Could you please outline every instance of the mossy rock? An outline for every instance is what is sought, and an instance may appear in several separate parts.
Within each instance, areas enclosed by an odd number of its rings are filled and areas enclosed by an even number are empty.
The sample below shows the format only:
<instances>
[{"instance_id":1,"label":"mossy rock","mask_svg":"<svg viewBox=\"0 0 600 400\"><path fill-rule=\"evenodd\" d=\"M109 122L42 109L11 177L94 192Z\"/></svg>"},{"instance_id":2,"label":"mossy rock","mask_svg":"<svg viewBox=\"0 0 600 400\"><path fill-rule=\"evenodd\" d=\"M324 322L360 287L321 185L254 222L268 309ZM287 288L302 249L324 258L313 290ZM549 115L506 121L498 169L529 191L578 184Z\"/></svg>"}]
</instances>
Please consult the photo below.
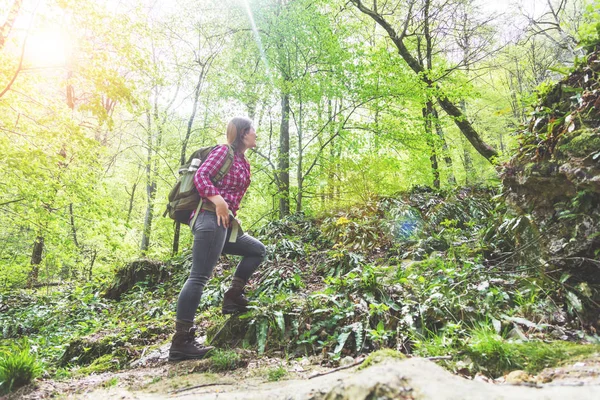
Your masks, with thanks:
<instances>
[{"instance_id":1,"label":"mossy rock","mask_svg":"<svg viewBox=\"0 0 600 400\"><path fill-rule=\"evenodd\" d=\"M135 352L130 344L126 343L123 337L118 335L110 334L102 337L102 333L98 333L89 337L75 339L69 343L59 362L60 367L72 364L83 366L91 364L98 359L104 356L110 355L114 355L120 358L127 358L130 353Z\"/></svg>"},{"instance_id":2,"label":"mossy rock","mask_svg":"<svg viewBox=\"0 0 600 400\"><path fill-rule=\"evenodd\" d=\"M560 151L567 154L572 157L579 157L583 158L595 152L600 151L600 133L594 129L584 129L574 133L574 135L568 139L564 140L559 146Z\"/></svg>"},{"instance_id":3,"label":"mossy rock","mask_svg":"<svg viewBox=\"0 0 600 400\"><path fill-rule=\"evenodd\" d=\"M102 357L110 357L110 362L114 364L116 360L120 365L138 356L141 348L154 342L157 338L164 337L166 333L171 331L171 327L164 325L151 325L146 327L113 331L100 331L85 337L81 337L73 340L69 343L59 361L59 366L76 365L83 366L101 363L104 363Z\"/></svg>"},{"instance_id":4,"label":"mossy rock","mask_svg":"<svg viewBox=\"0 0 600 400\"><path fill-rule=\"evenodd\" d=\"M139 259L128 264L124 267L116 271L114 279L109 288L105 292L104 297L110 299L119 300L122 294L134 287L138 282L146 282L151 286L165 281L170 275L163 262L146 259Z\"/></svg>"},{"instance_id":5,"label":"mossy rock","mask_svg":"<svg viewBox=\"0 0 600 400\"><path fill-rule=\"evenodd\" d=\"M392 359L392 360L405 359L406 355L398 351L391 349L382 349L374 352L370 354L361 365L358 369L364 369L370 366Z\"/></svg>"},{"instance_id":6,"label":"mossy rock","mask_svg":"<svg viewBox=\"0 0 600 400\"><path fill-rule=\"evenodd\" d=\"M212 326L207 329L207 341L211 346L230 348L235 347L244 340L250 328L249 325L249 321L245 319L241 319L237 316L232 316L223 322Z\"/></svg>"}]
</instances>

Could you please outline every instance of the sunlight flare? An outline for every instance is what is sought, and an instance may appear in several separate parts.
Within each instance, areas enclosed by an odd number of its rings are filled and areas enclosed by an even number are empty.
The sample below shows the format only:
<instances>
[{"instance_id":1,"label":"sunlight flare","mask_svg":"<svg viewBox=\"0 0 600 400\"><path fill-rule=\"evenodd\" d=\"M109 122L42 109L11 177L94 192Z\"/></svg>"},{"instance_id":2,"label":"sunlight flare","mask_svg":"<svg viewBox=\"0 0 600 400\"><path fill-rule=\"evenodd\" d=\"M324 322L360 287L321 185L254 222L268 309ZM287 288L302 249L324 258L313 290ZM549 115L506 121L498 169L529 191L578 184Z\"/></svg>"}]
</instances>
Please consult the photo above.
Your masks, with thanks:
<instances>
[{"instance_id":1,"label":"sunlight flare","mask_svg":"<svg viewBox=\"0 0 600 400\"><path fill-rule=\"evenodd\" d=\"M36 68L59 67L65 67L72 47L68 36L64 33L58 30L42 30L34 33L30 35L27 41L27 45L25 55L25 60L30 67Z\"/></svg>"}]
</instances>

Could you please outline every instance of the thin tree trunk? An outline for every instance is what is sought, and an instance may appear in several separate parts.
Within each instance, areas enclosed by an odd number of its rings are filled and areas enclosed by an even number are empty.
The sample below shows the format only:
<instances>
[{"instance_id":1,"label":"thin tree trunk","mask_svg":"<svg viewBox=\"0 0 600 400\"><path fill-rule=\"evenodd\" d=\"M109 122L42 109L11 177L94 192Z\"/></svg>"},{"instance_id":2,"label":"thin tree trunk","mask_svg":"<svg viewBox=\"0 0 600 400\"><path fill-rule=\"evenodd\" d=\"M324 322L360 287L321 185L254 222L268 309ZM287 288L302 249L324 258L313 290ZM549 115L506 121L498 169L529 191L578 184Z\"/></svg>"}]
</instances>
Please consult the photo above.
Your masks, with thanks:
<instances>
[{"instance_id":1,"label":"thin tree trunk","mask_svg":"<svg viewBox=\"0 0 600 400\"><path fill-rule=\"evenodd\" d=\"M126 220L126 224L128 224L130 220L133 208L134 203L135 193L137 186L138 182L135 182L132 187L131 193L127 192L127 188L125 188L125 191L130 195L129 198L129 203L127 216Z\"/></svg>"},{"instance_id":2,"label":"thin tree trunk","mask_svg":"<svg viewBox=\"0 0 600 400\"><path fill-rule=\"evenodd\" d=\"M456 180L453 171L453 163L450 154L448 146L439 118L439 116L435 107L432 107L432 115L434 119L435 126L436 132L442 144L442 148L443 156L446 167L448 171L448 183L452 186L456 185Z\"/></svg>"},{"instance_id":3,"label":"thin tree trunk","mask_svg":"<svg viewBox=\"0 0 600 400\"><path fill-rule=\"evenodd\" d=\"M0 50L2 50L10 33L15 22L19 14L21 6L22 6L23 0L15 0L9 12L6 20L0 29Z\"/></svg>"},{"instance_id":4,"label":"thin tree trunk","mask_svg":"<svg viewBox=\"0 0 600 400\"><path fill-rule=\"evenodd\" d=\"M465 172L465 185L468 185L470 182L470 176L473 172L473 164L471 155L467 146L466 145L464 138L461 138L461 143L463 150L463 165ZM460 104L464 114L466 115L467 112L466 107L466 102L463 100L461 100Z\"/></svg>"},{"instance_id":5,"label":"thin tree trunk","mask_svg":"<svg viewBox=\"0 0 600 400\"><path fill-rule=\"evenodd\" d=\"M422 111L424 119L427 142L430 148L430 161L432 169L433 179L433 187L440 190L440 176L437 155L436 144L433 135L433 104L430 98L430 92L428 91L426 95L426 104ZM432 67L432 40L430 32L429 15L430 0L425 0L424 11L424 33L426 49L425 62L426 71L430 71ZM420 64L422 65L421 57L419 57ZM427 86L430 88L433 86L429 85Z\"/></svg>"},{"instance_id":6,"label":"thin tree trunk","mask_svg":"<svg viewBox=\"0 0 600 400\"><path fill-rule=\"evenodd\" d=\"M77 233L75 225L73 209L73 203L70 203L69 206L70 222L72 233L74 243L77 248L80 248L77 237Z\"/></svg>"},{"instance_id":7,"label":"thin tree trunk","mask_svg":"<svg viewBox=\"0 0 600 400\"><path fill-rule=\"evenodd\" d=\"M39 273L39 268L42 261L43 254L44 248L44 237L40 235L37 235L34 244L31 259L30 261L31 269L29 273L27 283L27 287L30 288L38 283Z\"/></svg>"},{"instance_id":8,"label":"thin tree trunk","mask_svg":"<svg viewBox=\"0 0 600 400\"><path fill-rule=\"evenodd\" d=\"M302 211L303 191L303 183L304 179L303 174L303 140L302 117L303 117L302 100L300 99L299 103L298 126L298 160L297 173L298 191L296 201L296 213L300 213Z\"/></svg>"},{"instance_id":9,"label":"thin tree trunk","mask_svg":"<svg viewBox=\"0 0 600 400\"><path fill-rule=\"evenodd\" d=\"M89 268L88 273L88 281L91 281L92 279L93 267L97 256L97 252L98 252L95 248L92 253L92 257L91 259Z\"/></svg>"},{"instance_id":10,"label":"thin tree trunk","mask_svg":"<svg viewBox=\"0 0 600 400\"><path fill-rule=\"evenodd\" d=\"M329 157L330 162L329 163L327 174L327 196L326 196L329 201L333 200L335 188L335 184L334 180L335 174L334 166L335 148L335 141L332 139L330 146ZM334 113L333 112L333 107L332 100L328 98L328 120L332 121ZM335 132L335 123L331 122L329 132L330 138L332 138Z\"/></svg>"},{"instance_id":11,"label":"thin tree trunk","mask_svg":"<svg viewBox=\"0 0 600 400\"><path fill-rule=\"evenodd\" d=\"M279 174L279 217L283 218L289 214L290 210L290 203L289 190L290 186L289 173L289 168L290 164L289 155L290 146L289 141L289 115L290 111L289 98L289 94L285 93L282 93L281 108L282 106L282 117L280 131L279 162L278 164Z\"/></svg>"},{"instance_id":12,"label":"thin tree trunk","mask_svg":"<svg viewBox=\"0 0 600 400\"><path fill-rule=\"evenodd\" d=\"M156 185L155 176L153 173L153 148L154 138L152 132L152 124L151 120L152 118L149 110L147 110L147 123L148 127L147 144L147 157L145 169L146 171L146 189L147 201L142 238L140 249L143 255L147 254L150 244L150 238L152 229L154 202L156 191Z\"/></svg>"},{"instance_id":13,"label":"thin tree trunk","mask_svg":"<svg viewBox=\"0 0 600 400\"><path fill-rule=\"evenodd\" d=\"M440 190L440 176L435 142L433 139L432 118L433 114L432 110L433 108L433 104L430 100L426 102L426 106L422 110L424 120L426 140L428 145L430 149L430 161L432 170L433 180L433 187Z\"/></svg>"}]
</instances>

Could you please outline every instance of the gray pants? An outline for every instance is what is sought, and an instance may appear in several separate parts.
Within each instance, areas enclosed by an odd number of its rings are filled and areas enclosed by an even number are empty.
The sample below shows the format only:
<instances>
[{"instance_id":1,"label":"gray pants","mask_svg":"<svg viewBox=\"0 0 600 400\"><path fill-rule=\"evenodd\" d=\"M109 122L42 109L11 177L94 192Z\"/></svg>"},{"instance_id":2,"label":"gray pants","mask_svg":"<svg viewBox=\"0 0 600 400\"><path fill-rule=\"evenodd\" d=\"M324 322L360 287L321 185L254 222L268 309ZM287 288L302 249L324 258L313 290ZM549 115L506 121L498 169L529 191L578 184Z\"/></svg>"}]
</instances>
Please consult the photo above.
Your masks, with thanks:
<instances>
[{"instance_id":1,"label":"gray pants","mask_svg":"<svg viewBox=\"0 0 600 400\"><path fill-rule=\"evenodd\" d=\"M204 210L198 215L192 230L194 236L192 260L190 275L184 285L178 297L176 317L178 321L193 323L195 314L201 299L203 289L210 277L221 253L235 255L243 257L237 266L234 276L247 280L257 268L264 258L266 250L264 245L258 240L249 235L245 234L238 237L234 244L228 241L232 228L227 229L217 225L216 213Z\"/></svg>"}]
</instances>

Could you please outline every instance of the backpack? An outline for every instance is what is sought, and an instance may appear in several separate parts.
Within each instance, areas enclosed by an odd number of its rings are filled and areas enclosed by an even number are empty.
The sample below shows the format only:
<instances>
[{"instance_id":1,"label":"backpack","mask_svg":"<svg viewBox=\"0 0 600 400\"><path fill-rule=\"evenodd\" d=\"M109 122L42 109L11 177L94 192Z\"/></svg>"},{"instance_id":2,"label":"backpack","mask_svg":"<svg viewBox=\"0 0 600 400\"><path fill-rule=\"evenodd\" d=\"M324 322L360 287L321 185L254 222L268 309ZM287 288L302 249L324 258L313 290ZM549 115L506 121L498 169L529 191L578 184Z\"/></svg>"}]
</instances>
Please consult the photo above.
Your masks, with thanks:
<instances>
[{"instance_id":1,"label":"backpack","mask_svg":"<svg viewBox=\"0 0 600 400\"><path fill-rule=\"evenodd\" d=\"M188 224L192 212L197 209L201 199L199 194L194 184L194 177L200 165L205 161L208 156L218 146L213 146L203 147L195 151L189 158L187 163L181 166L179 170L179 179L171 190L168 196L169 201L163 217L168 214L170 218L178 222ZM228 144L228 154L222 166L215 176L211 179L214 184L222 179L229 170L233 162L234 156L233 149Z\"/></svg>"}]
</instances>

